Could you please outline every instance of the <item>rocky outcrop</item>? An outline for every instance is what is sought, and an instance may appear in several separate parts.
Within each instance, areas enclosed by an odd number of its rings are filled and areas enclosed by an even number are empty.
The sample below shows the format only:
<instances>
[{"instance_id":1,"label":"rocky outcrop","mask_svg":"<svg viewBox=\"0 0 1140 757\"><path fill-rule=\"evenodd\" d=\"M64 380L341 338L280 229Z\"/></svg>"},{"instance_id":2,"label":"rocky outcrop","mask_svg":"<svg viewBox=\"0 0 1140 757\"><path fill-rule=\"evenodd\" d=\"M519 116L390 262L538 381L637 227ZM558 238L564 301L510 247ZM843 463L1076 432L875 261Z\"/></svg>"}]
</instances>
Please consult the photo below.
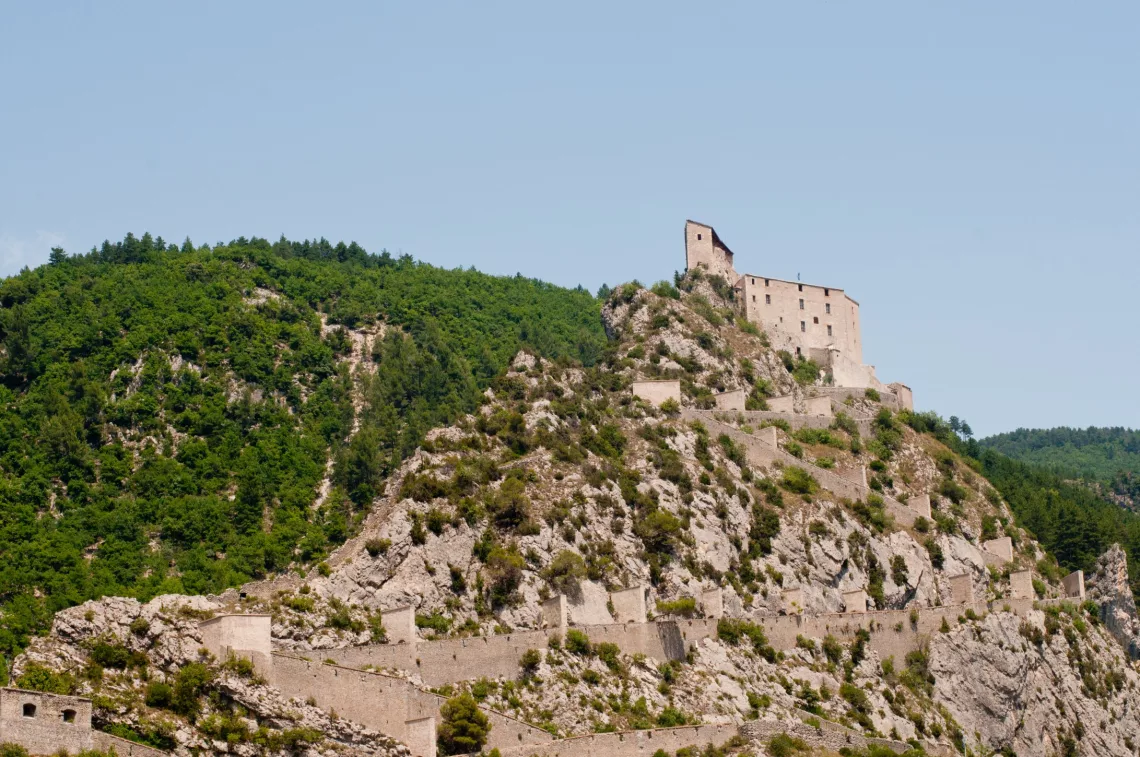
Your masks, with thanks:
<instances>
[{"instance_id":1,"label":"rocky outcrop","mask_svg":"<svg viewBox=\"0 0 1140 757\"><path fill-rule=\"evenodd\" d=\"M1115 544L1098 558L1094 572L1086 578L1087 598L1097 603L1100 607L1101 619L1110 632L1116 637L1132 659L1140 659L1140 620L1130 584L1126 554L1121 545Z\"/></svg>"},{"instance_id":2,"label":"rocky outcrop","mask_svg":"<svg viewBox=\"0 0 1140 757\"><path fill-rule=\"evenodd\" d=\"M1023 620L1009 613L995 613L932 638L929 650L929 668L935 682L933 699L953 716L966 744L998 749L1008 747L1016 754L1053 754L1134 755L1133 740L1140 731L1140 711L1134 703L1140 676L1128 663L1113 640L1081 608L1053 606L1046 612L1033 611Z\"/></svg>"}]
</instances>

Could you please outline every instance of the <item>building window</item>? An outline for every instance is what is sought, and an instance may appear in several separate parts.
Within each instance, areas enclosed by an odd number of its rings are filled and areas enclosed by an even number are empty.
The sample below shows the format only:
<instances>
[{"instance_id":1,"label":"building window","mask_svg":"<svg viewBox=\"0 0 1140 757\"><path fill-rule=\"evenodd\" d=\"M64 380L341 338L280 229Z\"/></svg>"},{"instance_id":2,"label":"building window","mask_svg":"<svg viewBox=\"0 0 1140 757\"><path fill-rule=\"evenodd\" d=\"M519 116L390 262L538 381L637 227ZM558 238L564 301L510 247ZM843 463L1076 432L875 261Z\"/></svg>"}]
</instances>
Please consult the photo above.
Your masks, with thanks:
<instances>
[{"instance_id":1,"label":"building window","mask_svg":"<svg viewBox=\"0 0 1140 757\"><path fill-rule=\"evenodd\" d=\"M828 288L825 288L824 290L825 296L829 296L830 292Z\"/></svg>"},{"instance_id":2,"label":"building window","mask_svg":"<svg viewBox=\"0 0 1140 757\"><path fill-rule=\"evenodd\" d=\"M770 305L771 303L771 295L769 294L767 295L766 296L766 304Z\"/></svg>"},{"instance_id":3,"label":"building window","mask_svg":"<svg viewBox=\"0 0 1140 757\"><path fill-rule=\"evenodd\" d=\"M832 326L829 324L827 327L827 334L829 337L832 336Z\"/></svg>"},{"instance_id":4,"label":"building window","mask_svg":"<svg viewBox=\"0 0 1140 757\"><path fill-rule=\"evenodd\" d=\"M699 242L702 238L702 235L703 234L699 233L697 235L697 239Z\"/></svg>"},{"instance_id":5,"label":"building window","mask_svg":"<svg viewBox=\"0 0 1140 757\"><path fill-rule=\"evenodd\" d=\"M825 313L830 315L831 311L831 307L830 303L826 303L825 306Z\"/></svg>"},{"instance_id":6,"label":"building window","mask_svg":"<svg viewBox=\"0 0 1140 757\"><path fill-rule=\"evenodd\" d=\"M765 279L765 286L769 286L770 285L770 281L769 279Z\"/></svg>"},{"instance_id":7,"label":"building window","mask_svg":"<svg viewBox=\"0 0 1140 757\"><path fill-rule=\"evenodd\" d=\"M799 299L799 309L803 310L805 307L804 301L801 297L801 299Z\"/></svg>"},{"instance_id":8,"label":"building window","mask_svg":"<svg viewBox=\"0 0 1140 757\"><path fill-rule=\"evenodd\" d=\"M63 722L68 723L74 723L76 718L76 711L72 709L65 709L62 713Z\"/></svg>"},{"instance_id":9,"label":"building window","mask_svg":"<svg viewBox=\"0 0 1140 757\"><path fill-rule=\"evenodd\" d=\"M801 321L801 332L806 332L806 323L805 321Z\"/></svg>"},{"instance_id":10,"label":"building window","mask_svg":"<svg viewBox=\"0 0 1140 757\"><path fill-rule=\"evenodd\" d=\"M798 291L802 292L803 290L803 286L804 285L800 284L798 286Z\"/></svg>"},{"instance_id":11,"label":"building window","mask_svg":"<svg viewBox=\"0 0 1140 757\"><path fill-rule=\"evenodd\" d=\"M751 278L751 284L754 285L755 285L755 279L753 278Z\"/></svg>"},{"instance_id":12,"label":"building window","mask_svg":"<svg viewBox=\"0 0 1140 757\"><path fill-rule=\"evenodd\" d=\"M813 324L818 324L819 322L819 321L818 317L813 317Z\"/></svg>"},{"instance_id":13,"label":"building window","mask_svg":"<svg viewBox=\"0 0 1140 757\"><path fill-rule=\"evenodd\" d=\"M24 703L22 709L23 717L28 718L36 718L36 705L31 703Z\"/></svg>"}]
</instances>

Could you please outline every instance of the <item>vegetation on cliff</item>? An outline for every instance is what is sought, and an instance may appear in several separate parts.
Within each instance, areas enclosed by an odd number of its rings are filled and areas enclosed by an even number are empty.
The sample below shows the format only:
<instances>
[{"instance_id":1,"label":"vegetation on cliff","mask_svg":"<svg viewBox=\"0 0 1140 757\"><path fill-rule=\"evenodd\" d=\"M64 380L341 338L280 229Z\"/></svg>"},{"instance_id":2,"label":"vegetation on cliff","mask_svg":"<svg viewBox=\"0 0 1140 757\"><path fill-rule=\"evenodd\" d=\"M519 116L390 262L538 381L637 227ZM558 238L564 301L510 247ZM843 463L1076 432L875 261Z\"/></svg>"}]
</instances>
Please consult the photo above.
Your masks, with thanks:
<instances>
[{"instance_id":1,"label":"vegetation on cliff","mask_svg":"<svg viewBox=\"0 0 1140 757\"><path fill-rule=\"evenodd\" d=\"M62 608L98 595L152 596L159 593L205 593L301 563L318 561L351 533L389 470L417 447L423 433L477 407L480 392L522 346L550 359L592 364L605 346L597 302L590 294L529 279L443 269L386 254L370 255L358 245L242 239L216 247L168 244L147 234L72 257L55 250L50 264L0 282L0 555L0 652L12 652Z\"/></svg>"}]
</instances>

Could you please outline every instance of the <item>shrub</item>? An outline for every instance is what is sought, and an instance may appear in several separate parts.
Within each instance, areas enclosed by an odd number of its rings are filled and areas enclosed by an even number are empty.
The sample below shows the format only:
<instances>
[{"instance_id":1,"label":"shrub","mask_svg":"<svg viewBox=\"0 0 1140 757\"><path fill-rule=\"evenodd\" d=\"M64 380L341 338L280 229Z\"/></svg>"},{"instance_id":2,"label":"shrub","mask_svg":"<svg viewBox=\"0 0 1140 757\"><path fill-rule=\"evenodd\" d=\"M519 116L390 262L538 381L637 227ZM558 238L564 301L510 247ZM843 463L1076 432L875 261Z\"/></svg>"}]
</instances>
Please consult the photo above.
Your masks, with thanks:
<instances>
[{"instance_id":1,"label":"shrub","mask_svg":"<svg viewBox=\"0 0 1140 757\"><path fill-rule=\"evenodd\" d=\"M171 703L171 710L193 719L199 714L201 708L200 697L204 690L213 680L213 674L206 666L200 663L191 663L182 667L176 676Z\"/></svg>"},{"instance_id":2,"label":"shrub","mask_svg":"<svg viewBox=\"0 0 1140 757\"><path fill-rule=\"evenodd\" d=\"M519 663L525 677L532 677L536 672L542 660L542 655L537 649L528 649L522 656Z\"/></svg>"},{"instance_id":3,"label":"shrub","mask_svg":"<svg viewBox=\"0 0 1140 757\"><path fill-rule=\"evenodd\" d=\"M581 656L589 656L592 652L592 646L587 635L582 631L575 629L571 629L567 631L565 639L565 648L572 653Z\"/></svg>"},{"instance_id":4,"label":"shrub","mask_svg":"<svg viewBox=\"0 0 1140 757\"><path fill-rule=\"evenodd\" d=\"M768 754L772 757L790 757L795 754L804 752L808 752L810 748L804 740L797 737L791 736L786 733L780 733L773 736L769 741L767 746Z\"/></svg>"},{"instance_id":5,"label":"shrub","mask_svg":"<svg viewBox=\"0 0 1140 757\"><path fill-rule=\"evenodd\" d=\"M75 688L75 682L72 676L66 673L58 673L39 663L29 663L25 668L23 673L17 678L15 684L17 688L59 694L72 694Z\"/></svg>"},{"instance_id":6,"label":"shrub","mask_svg":"<svg viewBox=\"0 0 1140 757\"><path fill-rule=\"evenodd\" d=\"M676 300L680 300L680 293L678 289L667 281L662 280L654 284L650 291L661 297Z\"/></svg>"},{"instance_id":7,"label":"shrub","mask_svg":"<svg viewBox=\"0 0 1140 757\"><path fill-rule=\"evenodd\" d=\"M819 490L819 484L805 469L795 466L788 466L783 469L782 477L780 483L784 488L792 492L802 494L811 494Z\"/></svg>"},{"instance_id":8,"label":"shrub","mask_svg":"<svg viewBox=\"0 0 1140 757\"><path fill-rule=\"evenodd\" d=\"M455 755L480 752L485 745L492 726L486 715L480 710L474 697L470 694L464 693L450 699L441 707L441 720L437 740L440 751L445 755Z\"/></svg>"},{"instance_id":9,"label":"shrub","mask_svg":"<svg viewBox=\"0 0 1140 757\"><path fill-rule=\"evenodd\" d=\"M619 672L622 668L620 660L620 648L616 644L608 642L600 642L594 646L594 651L598 658L613 672Z\"/></svg>"},{"instance_id":10,"label":"shrub","mask_svg":"<svg viewBox=\"0 0 1140 757\"><path fill-rule=\"evenodd\" d=\"M148 632L150 628L149 622L141 616L136 618L130 623L129 628L132 634L139 636L145 636Z\"/></svg>"},{"instance_id":11,"label":"shrub","mask_svg":"<svg viewBox=\"0 0 1140 757\"><path fill-rule=\"evenodd\" d=\"M674 417L680 414L681 410L681 404L674 398L671 397L662 402L659 409L666 415L670 417Z\"/></svg>"},{"instance_id":12,"label":"shrub","mask_svg":"<svg viewBox=\"0 0 1140 757\"><path fill-rule=\"evenodd\" d=\"M665 510L655 510L637 521L634 532L640 537L646 548L652 554L670 554L675 550L676 540L682 529L682 523L677 517Z\"/></svg>"},{"instance_id":13,"label":"shrub","mask_svg":"<svg viewBox=\"0 0 1140 757\"><path fill-rule=\"evenodd\" d=\"M692 597L683 597L670 601L658 601L656 605L657 612L662 615L682 615L688 617L693 616L696 612L696 600Z\"/></svg>"},{"instance_id":14,"label":"shrub","mask_svg":"<svg viewBox=\"0 0 1140 757\"><path fill-rule=\"evenodd\" d=\"M881 394L875 389L869 387L865 389L865 397L870 400L876 402L881 402Z\"/></svg>"},{"instance_id":15,"label":"shrub","mask_svg":"<svg viewBox=\"0 0 1140 757\"><path fill-rule=\"evenodd\" d=\"M754 650L770 662L774 662L777 656L774 649L769 645L762 626L745 620L726 618L722 618L718 621L717 630L718 638L728 644L736 646L745 638L749 639Z\"/></svg>"},{"instance_id":16,"label":"shrub","mask_svg":"<svg viewBox=\"0 0 1140 757\"><path fill-rule=\"evenodd\" d=\"M0 743L0 757L28 757L28 752L24 747L18 744L10 742Z\"/></svg>"},{"instance_id":17,"label":"shrub","mask_svg":"<svg viewBox=\"0 0 1140 757\"><path fill-rule=\"evenodd\" d=\"M384 538L370 538L365 543L365 548L368 554L374 558L382 554L386 554L391 545L391 540Z\"/></svg>"},{"instance_id":18,"label":"shrub","mask_svg":"<svg viewBox=\"0 0 1140 757\"><path fill-rule=\"evenodd\" d=\"M555 590L563 594L576 594L579 588L580 581L586 576L587 568L585 561L578 553L570 550L560 551L541 574Z\"/></svg>"},{"instance_id":19,"label":"shrub","mask_svg":"<svg viewBox=\"0 0 1140 757\"><path fill-rule=\"evenodd\" d=\"M150 707L163 708L170 708L173 698L173 689L169 684L159 681L151 681L147 686L145 692L145 704Z\"/></svg>"}]
</instances>

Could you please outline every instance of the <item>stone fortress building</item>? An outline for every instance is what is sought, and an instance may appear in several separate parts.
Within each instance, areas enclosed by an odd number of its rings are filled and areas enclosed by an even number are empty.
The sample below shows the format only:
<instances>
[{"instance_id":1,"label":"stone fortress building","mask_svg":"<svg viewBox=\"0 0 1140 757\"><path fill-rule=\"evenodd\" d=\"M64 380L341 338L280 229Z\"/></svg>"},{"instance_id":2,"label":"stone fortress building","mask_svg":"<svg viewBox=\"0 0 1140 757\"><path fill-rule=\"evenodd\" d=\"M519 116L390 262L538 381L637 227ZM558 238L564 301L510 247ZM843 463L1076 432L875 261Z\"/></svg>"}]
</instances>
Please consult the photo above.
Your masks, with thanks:
<instances>
[{"instance_id":1,"label":"stone fortress building","mask_svg":"<svg viewBox=\"0 0 1140 757\"><path fill-rule=\"evenodd\" d=\"M859 303L841 289L787 281L765 276L737 273L734 267L734 255L711 226L688 220L685 225L686 270L703 269L709 274L722 276L733 287L745 317L766 332L773 347L814 361L832 376L832 384L845 387L888 389L898 388L898 393L909 395L911 390L900 384L884 385L876 378L874 366L864 364L860 328Z\"/></svg>"}]
</instances>

